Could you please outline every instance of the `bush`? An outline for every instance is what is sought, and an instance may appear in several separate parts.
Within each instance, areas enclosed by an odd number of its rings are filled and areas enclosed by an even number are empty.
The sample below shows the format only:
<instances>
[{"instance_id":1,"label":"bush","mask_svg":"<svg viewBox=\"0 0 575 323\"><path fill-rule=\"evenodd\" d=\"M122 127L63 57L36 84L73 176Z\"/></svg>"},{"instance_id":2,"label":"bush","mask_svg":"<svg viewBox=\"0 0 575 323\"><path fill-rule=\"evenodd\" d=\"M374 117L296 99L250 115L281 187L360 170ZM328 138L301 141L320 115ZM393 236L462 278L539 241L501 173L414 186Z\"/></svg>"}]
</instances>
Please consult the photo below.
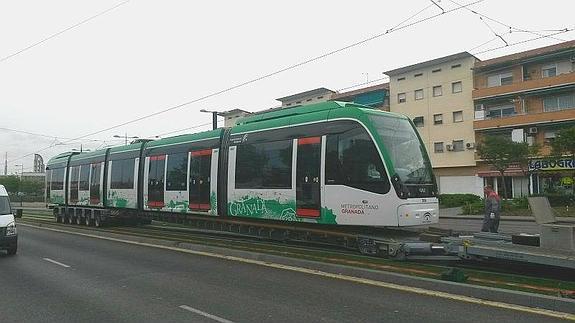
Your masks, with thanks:
<instances>
[{"instance_id":1,"label":"bush","mask_svg":"<svg viewBox=\"0 0 575 323\"><path fill-rule=\"evenodd\" d=\"M483 199L479 199L479 200L474 202L463 205L462 210L462 214L470 215L474 215L483 214L484 212L484 201Z\"/></svg>"},{"instance_id":2,"label":"bush","mask_svg":"<svg viewBox=\"0 0 575 323\"><path fill-rule=\"evenodd\" d=\"M474 203L482 200L479 196L472 194L439 194L439 201L440 207L444 208L457 207L465 206L467 204Z\"/></svg>"},{"instance_id":3,"label":"bush","mask_svg":"<svg viewBox=\"0 0 575 323\"><path fill-rule=\"evenodd\" d=\"M546 193L548 194L544 194L534 195L537 196L543 196L547 197L549 201L551 206L555 207L570 206L575 205L575 196L573 195L568 195L556 193Z\"/></svg>"},{"instance_id":4,"label":"bush","mask_svg":"<svg viewBox=\"0 0 575 323\"><path fill-rule=\"evenodd\" d=\"M527 215L530 213L525 211L528 210L528 202L527 198L517 198L510 200L501 200L500 203L502 203L501 208L501 215ZM475 215L480 215L484 214L484 199L480 199L480 200L463 206L462 210L462 214Z\"/></svg>"}]
</instances>

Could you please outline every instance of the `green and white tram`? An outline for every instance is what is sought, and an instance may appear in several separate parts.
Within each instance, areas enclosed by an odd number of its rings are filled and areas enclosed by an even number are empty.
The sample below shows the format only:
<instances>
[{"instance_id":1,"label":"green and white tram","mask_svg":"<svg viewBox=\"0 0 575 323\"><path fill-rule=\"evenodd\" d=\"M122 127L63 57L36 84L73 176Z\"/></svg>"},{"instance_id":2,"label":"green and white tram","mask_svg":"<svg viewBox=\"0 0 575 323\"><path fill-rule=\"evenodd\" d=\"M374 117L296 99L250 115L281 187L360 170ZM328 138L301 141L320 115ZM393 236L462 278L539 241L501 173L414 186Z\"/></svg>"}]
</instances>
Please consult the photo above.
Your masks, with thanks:
<instances>
[{"instance_id":1,"label":"green and white tram","mask_svg":"<svg viewBox=\"0 0 575 323\"><path fill-rule=\"evenodd\" d=\"M68 153L57 156L48 162L47 193L49 203L62 207L85 208L82 212L74 212L72 217L83 217L95 210L104 210L133 217L160 214L165 217L180 217L184 214L339 225L368 226L409 226L438 223L437 188L427 153L412 123L406 117L354 104L338 102L326 102L252 115L241 119L234 127L111 148L88 153ZM80 224L84 219L74 219Z\"/></svg>"}]
</instances>

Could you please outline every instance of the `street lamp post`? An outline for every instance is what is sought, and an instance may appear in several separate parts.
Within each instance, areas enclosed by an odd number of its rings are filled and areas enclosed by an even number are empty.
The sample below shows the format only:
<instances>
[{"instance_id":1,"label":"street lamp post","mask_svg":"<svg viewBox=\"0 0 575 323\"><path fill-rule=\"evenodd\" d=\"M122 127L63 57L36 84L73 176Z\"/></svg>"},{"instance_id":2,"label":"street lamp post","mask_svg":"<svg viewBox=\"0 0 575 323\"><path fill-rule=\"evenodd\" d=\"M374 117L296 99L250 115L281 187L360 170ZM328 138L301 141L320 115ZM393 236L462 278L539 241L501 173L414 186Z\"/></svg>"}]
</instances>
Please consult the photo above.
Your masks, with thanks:
<instances>
[{"instance_id":1,"label":"street lamp post","mask_svg":"<svg viewBox=\"0 0 575 323\"><path fill-rule=\"evenodd\" d=\"M218 111L210 111L205 109L201 109L200 112L209 113L213 114L212 115L213 130L217 129L217 123Z\"/></svg>"},{"instance_id":2,"label":"street lamp post","mask_svg":"<svg viewBox=\"0 0 575 323\"><path fill-rule=\"evenodd\" d=\"M124 138L125 140L125 145L128 145L128 139L137 139L140 137L136 136L130 136L129 138L126 132L124 136L119 135L115 135L112 137L117 138Z\"/></svg>"},{"instance_id":3,"label":"street lamp post","mask_svg":"<svg viewBox=\"0 0 575 323\"><path fill-rule=\"evenodd\" d=\"M23 193L21 192L22 188L23 173L24 169L24 165L22 164L13 165L16 167L21 167L21 171L20 178L18 182L18 194L20 198L20 205L22 208L23 204Z\"/></svg>"}]
</instances>

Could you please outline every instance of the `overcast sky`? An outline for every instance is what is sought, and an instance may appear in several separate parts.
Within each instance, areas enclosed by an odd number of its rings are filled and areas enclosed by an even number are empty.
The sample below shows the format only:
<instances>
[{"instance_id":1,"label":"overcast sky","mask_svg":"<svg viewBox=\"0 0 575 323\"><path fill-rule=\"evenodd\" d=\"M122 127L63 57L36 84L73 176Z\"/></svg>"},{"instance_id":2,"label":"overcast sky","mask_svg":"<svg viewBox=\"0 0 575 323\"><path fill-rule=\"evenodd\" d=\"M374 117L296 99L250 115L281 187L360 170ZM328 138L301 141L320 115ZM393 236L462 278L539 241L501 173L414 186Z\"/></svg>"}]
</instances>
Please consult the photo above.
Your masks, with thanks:
<instances>
[{"instance_id":1,"label":"overcast sky","mask_svg":"<svg viewBox=\"0 0 575 323\"><path fill-rule=\"evenodd\" d=\"M483 53L478 52L506 45L494 33L500 34L509 44L540 37L533 33L509 32L509 28L486 19L487 25L475 14L463 9L452 11L416 25L396 31L346 50L233 90L142 121L97 134L85 139L64 145L66 138L75 138L202 97L279 70L384 32L425 8L407 24L442 12L429 0L391 1L185 1L173 1L121 0L82 1L78 0L1 0L0 9L0 170L3 174L4 154L8 152L9 174L21 169L14 164L24 164L25 172L31 169L34 156L21 157L39 150L45 161L58 153L72 149L100 147L124 143L113 135L148 137L211 122L211 115L198 112L202 108L222 111L238 108L253 112L278 105L276 98L319 87L337 90L382 78L384 71L463 51L469 51L481 60L574 39L575 31ZM524 1L516 0L486 0L469 8L511 26L541 34L552 34L554 29L575 28L575 2L570 0ZM446 11L459 7L449 0L435 1ZM13 132L6 128L56 137L60 139ZM95 15L99 16L78 26L73 26ZM25 49L60 32L63 32L31 48ZM188 132L208 130L208 125ZM462 5L473 0L455 0ZM493 39L489 44L473 49Z\"/></svg>"}]
</instances>

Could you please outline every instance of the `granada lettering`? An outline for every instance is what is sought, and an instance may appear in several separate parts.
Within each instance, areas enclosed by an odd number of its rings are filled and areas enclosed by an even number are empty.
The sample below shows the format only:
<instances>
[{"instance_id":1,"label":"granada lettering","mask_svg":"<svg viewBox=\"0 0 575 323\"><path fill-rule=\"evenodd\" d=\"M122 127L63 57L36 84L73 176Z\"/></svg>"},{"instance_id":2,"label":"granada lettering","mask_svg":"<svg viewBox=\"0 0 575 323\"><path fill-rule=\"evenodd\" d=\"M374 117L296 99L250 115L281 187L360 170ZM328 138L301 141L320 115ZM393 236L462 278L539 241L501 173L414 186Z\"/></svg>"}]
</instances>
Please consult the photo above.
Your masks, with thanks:
<instances>
[{"instance_id":1,"label":"granada lettering","mask_svg":"<svg viewBox=\"0 0 575 323\"><path fill-rule=\"evenodd\" d=\"M347 214L364 215L366 211L378 210L379 206L380 205L359 204L341 204L341 213L343 214Z\"/></svg>"},{"instance_id":2,"label":"granada lettering","mask_svg":"<svg viewBox=\"0 0 575 323\"><path fill-rule=\"evenodd\" d=\"M254 199L256 200L242 201L238 201L230 203L229 211L232 216L241 215L245 215L249 216L260 215L265 214L267 210L264 201L260 199Z\"/></svg>"}]
</instances>

